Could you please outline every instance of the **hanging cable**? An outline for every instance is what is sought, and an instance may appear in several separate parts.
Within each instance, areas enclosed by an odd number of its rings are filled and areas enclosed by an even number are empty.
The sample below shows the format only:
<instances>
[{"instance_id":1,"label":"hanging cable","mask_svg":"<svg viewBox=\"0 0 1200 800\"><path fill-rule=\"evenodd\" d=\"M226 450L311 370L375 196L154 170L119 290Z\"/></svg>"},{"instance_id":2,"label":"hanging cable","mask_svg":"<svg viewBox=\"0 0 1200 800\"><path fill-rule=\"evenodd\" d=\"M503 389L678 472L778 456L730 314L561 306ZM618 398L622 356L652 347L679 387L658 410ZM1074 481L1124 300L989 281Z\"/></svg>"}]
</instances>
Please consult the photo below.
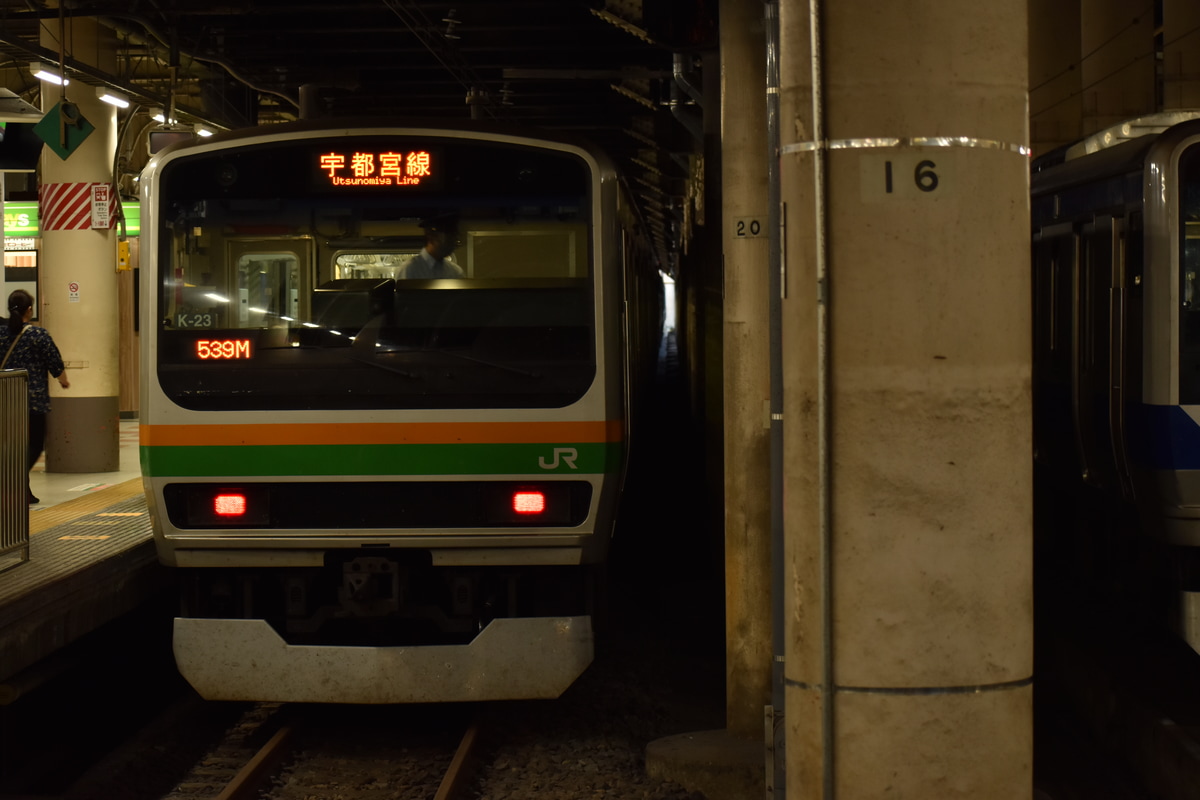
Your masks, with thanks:
<instances>
[{"instance_id":1,"label":"hanging cable","mask_svg":"<svg viewBox=\"0 0 1200 800\"><path fill-rule=\"evenodd\" d=\"M782 303L786 290L783 280L779 102L780 74L778 60L779 38L779 0L765 0L767 145L768 211L768 254L770 425L770 479L772 654L772 684L771 727L766 733L772 754L772 768L766 779L771 782L771 795L779 800L786 799L786 727L784 723L785 697L785 657L786 653L784 570L785 552L783 509L783 453L784 447L782 329Z\"/></svg>"},{"instance_id":2,"label":"hanging cable","mask_svg":"<svg viewBox=\"0 0 1200 800\"><path fill-rule=\"evenodd\" d=\"M831 416L830 282L828 272L828 253L826 207L828 198L826 168L827 145L825 127L823 84L822 8L820 0L809 0L810 67L811 71L814 156L814 228L817 301L817 382L818 494L820 553L820 586L822 625L822 691L823 798L833 800L835 791L834 770L835 716L833 589L833 570Z\"/></svg>"}]
</instances>

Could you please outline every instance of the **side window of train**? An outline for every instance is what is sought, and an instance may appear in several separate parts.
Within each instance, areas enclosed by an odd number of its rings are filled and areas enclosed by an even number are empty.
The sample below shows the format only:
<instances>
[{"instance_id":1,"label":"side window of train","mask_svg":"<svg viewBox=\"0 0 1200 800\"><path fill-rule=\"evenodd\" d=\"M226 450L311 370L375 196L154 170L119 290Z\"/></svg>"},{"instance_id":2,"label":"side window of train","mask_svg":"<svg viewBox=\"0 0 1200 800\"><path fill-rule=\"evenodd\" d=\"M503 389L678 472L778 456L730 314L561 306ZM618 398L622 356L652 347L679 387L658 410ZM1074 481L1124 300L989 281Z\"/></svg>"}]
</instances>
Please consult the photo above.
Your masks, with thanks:
<instances>
[{"instance_id":1,"label":"side window of train","mask_svg":"<svg viewBox=\"0 0 1200 800\"><path fill-rule=\"evenodd\" d=\"M1043 369L1058 371L1068 366L1064 359L1070 354L1073 317L1073 290L1075 253L1077 238L1069 225L1046 228L1035 238L1033 259L1034 269L1033 283L1034 299L1035 343Z\"/></svg>"},{"instance_id":2,"label":"side window of train","mask_svg":"<svg viewBox=\"0 0 1200 800\"><path fill-rule=\"evenodd\" d=\"M1090 223L1084 225L1081 238L1082 249L1080 267L1079 299L1083 318L1081 331L1084 361L1080 366L1087 370L1108 370L1109 346L1112 325L1110 299L1111 290L1117 280L1114 272L1118 253L1115 249L1120 220L1109 215L1099 215Z\"/></svg>"},{"instance_id":3,"label":"side window of train","mask_svg":"<svg viewBox=\"0 0 1200 800\"><path fill-rule=\"evenodd\" d=\"M1143 254L1144 243L1143 220L1141 212L1132 212L1128 218L1128 227L1126 247L1126 268L1125 283L1132 297L1138 298L1142 297L1142 289L1144 269Z\"/></svg>"},{"instance_id":4,"label":"side window of train","mask_svg":"<svg viewBox=\"0 0 1200 800\"><path fill-rule=\"evenodd\" d=\"M1182 222L1183 229L1180 233L1182 262L1180 266L1181 290L1180 298L1182 307L1191 313L1200 310L1200 189L1197 184L1200 179L1200 160L1192 147L1181 157L1180 164L1179 192L1180 200L1179 218Z\"/></svg>"},{"instance_id":5,"label":"side window of train","mask_svg":"<svg viewBox=\"0 0 1200 800\"><path fill-rule=\"evenodd\" d=\"M1034 239L1034 389L1033 422L1036 442L1035 459L1040 463L1074 464L1077 457L1070 401L1073 376L1073 338L1076 332L1075 288L1077 255L1080 239L1073 225L1069 222L1043 227Z\"/></svg>"},{"instance_id":6,"label":"side window of train","mask_svg":"<svg viewBox=\"0 0 1200 800\"><path fill-rule=\"evenodd\" d=\"M1053 239L1040 236L1034 240L1033 255L1033 316L1035 325L1034 334L1034 346L1040 358L1055 349L1054 284L1054 276L1057 269Z\"/></svg>"},{"instance_id":7,"label":"side window of train","mask_svg":"<svg viewBox=\"0 0 1200 800\"><path fill-rule=\"evenodd\" d=\"M1200 275L1200 235L1190 227L1194 224L1188 222L1188 229L1185 233L1183 255L1182 275L1183 279L1182 294L1182 305L1184 309L1193 313L1200 309L1200 291L1198 291L1198 275Z\"/></svg>"}]
</instances>

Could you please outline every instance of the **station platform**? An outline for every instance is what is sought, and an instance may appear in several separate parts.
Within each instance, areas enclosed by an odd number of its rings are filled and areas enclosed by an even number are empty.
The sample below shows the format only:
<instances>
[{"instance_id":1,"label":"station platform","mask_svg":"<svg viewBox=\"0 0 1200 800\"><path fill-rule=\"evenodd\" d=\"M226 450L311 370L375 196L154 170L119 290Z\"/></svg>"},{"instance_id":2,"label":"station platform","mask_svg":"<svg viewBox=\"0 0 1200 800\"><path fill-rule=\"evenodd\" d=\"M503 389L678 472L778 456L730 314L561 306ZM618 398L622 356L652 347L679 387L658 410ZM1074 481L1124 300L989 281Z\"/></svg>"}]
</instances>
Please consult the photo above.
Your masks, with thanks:
<instances>
[{"instance_id":1,"label":"station platform","mask_svg":"<svg viewBox=\"0 0 1200 800\"><path fill-rule=\"evenodd\" d=\"M157 562L143 493L138 459L137 420L121 422L121 470L114 472L91 474L47 474L41 462L30 475L30 488L41 502L29 507L29 558L21 563L4 563L0 577L0 704L9 703L39 683L53 668L53 659L64 647L138 606L170 586L171 574Z\"/></svg>"},{"instance_id":2,"label":"station platform","mask_svg":"<svg viewBox=\"0 0 1200 800\"><path fill-rule=\"evenodd\" d=\"M117 472L89 473L47 473L45 466L45 454L41 457L30 473L29 488L40 501L30 507L30 519L31 533L35 525L45 525L40 520L46 516L46 512L61 504L95 493L104 491L133 479L141 479L139 451L139 421L135 419L122 419L119 423L118 439L119 449L119 463Z\"/></svg>"}]
</instances>

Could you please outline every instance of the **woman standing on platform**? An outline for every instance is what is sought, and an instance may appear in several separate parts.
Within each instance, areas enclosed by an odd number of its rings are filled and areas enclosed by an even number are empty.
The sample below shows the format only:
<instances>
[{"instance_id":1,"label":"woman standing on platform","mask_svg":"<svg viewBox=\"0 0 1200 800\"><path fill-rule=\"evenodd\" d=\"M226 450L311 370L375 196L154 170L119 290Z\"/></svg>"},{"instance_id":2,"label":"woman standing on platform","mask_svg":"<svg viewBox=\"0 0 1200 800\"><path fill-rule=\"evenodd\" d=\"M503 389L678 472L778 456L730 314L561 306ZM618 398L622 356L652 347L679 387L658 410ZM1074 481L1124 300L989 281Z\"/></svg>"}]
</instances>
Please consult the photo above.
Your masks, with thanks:
<instances>
[{"instance_id":1,"label":"woman standing on platform","mask_svg":"<svg viewBox=\"0 0 1200 800\"><path fill-rule=\"evenodd\" d=\"M44 449L47 415L51 409L47 375L53 375L64 389L70 386L61 355L50 334L42 328L29 323L33 315L33 298L26 290L17 289L8 296L9 315L6 326L0 329L0 353L4 354L0 363L0 369L25 369L28 374L28 432L27 473L36 464ZM40 502L27 485L28 504L32 505Z\"/></svg>"}]
</instances>

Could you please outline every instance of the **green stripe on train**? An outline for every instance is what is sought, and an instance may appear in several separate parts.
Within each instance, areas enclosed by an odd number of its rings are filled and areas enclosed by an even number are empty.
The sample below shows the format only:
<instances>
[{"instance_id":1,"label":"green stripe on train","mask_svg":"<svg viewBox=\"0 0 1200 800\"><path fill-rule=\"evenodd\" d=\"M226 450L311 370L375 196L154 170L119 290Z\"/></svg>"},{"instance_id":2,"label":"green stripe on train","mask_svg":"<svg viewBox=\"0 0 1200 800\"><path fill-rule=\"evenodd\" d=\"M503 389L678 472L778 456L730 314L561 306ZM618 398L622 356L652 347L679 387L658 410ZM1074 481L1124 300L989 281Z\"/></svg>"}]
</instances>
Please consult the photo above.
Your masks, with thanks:
<instances>
[{"instance_id":1,"label":"green stripe on train","mask_svg":"<svg viewBox=\"0 0 1200 800\"><path fill-rule=\"evenodd\" d=\"M144 446L140 448L142 472L149 477L297 476L312 475L427 475L590 474L617 471L622 451L620 443L561 443L557 444L440 444L189 446Z\"/></svg>"}]
</instances>

